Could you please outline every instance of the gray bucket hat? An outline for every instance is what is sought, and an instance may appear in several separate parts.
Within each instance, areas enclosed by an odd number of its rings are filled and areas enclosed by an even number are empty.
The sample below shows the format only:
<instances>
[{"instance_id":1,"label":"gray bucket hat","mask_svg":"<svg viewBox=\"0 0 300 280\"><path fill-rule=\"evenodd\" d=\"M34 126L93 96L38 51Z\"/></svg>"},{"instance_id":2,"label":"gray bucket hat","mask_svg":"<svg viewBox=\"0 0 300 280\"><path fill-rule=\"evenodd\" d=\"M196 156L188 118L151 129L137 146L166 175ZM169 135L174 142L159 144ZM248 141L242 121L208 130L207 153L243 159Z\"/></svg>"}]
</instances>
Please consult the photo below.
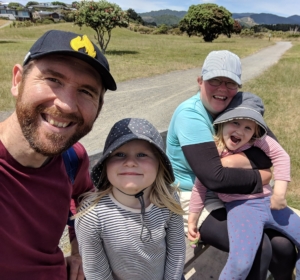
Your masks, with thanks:
<instances>
[{"instance_id":1,"label":"gray bucket hat","mask_svg":"<svg viewBox=\"0 0 300 280\"><path fill-rule=\"evenodd\" d=\"M233 120L234 119L248 119L253 121L257 123L261 129L261 139L267 132L267 126L265 122L263 117L264 111L264 106L262 101L260 97L251 93L247 92L238 92L234 97L228 106L227 109L216 118L213 124L215 125Z\"/></svg>"},{"instance_id":2,"label":"gray bucket hat","mask_svg":"<svg viewBox=\"0 0 300 280\"><path fill-rule=\"evenodd\" d=\"M121 120L114 124L114 125L110 131L106 140L103 152L103 154L100 159L93 168L91 173L91 177L95 186L99 188L99 180L103 169L103 165L104 161L108 158L110 154L123 145L133 140L138 139L147 141L151 144L159 151L163 158L166 169L168 172L173 182L175 179L171 163L165 152L163 139L160 134L154 126L148 121L144 119L134 118L127 118Z\"/></svg>"},{"instance_id":3,"label":"gray bucket hat","mask_svg":"<svg viewBox=\"0 0 300 280\"><path fill-rule=\"evenodd\" d=\"M218 51L213 51L208 54L203 64L202 69L201 75L204 81L214 78L219 77L225 77L230 79L236 82L240 87L242 84L241 80L242 68L240 58L235 54L227 50L220 50Z\"/></svg>"}]
</instances>

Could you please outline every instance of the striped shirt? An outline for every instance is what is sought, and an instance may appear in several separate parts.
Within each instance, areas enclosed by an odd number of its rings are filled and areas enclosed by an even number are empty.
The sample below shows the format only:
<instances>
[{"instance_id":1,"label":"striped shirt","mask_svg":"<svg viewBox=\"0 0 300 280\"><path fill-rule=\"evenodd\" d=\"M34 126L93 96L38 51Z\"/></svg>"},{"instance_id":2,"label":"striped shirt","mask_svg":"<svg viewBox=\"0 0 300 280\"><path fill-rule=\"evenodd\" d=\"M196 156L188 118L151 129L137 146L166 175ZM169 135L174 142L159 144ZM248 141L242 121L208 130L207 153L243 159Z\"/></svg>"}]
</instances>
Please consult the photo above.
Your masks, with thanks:
<instances>
[{"instance_id":1,"label":"striped shirt","mask_svg":"<svg viewBox=\"0 0 300 280\"><path fill-rule=\"evenodd\" d=\"M274 168L273 172L274 176L274 180L290 181L290 158L286 151L281 147L279 143L269 136L267 136L262 139L256 140L253 146L259 147L271 160ZM206 195L207 190L205 186L196 178L194 186L192 192L190 203L190 208L189 212L195 213L202 212ZM261 197L270 196L272 192L270 185L263 185L263 193L251 194L233 194L217 193L219 198L224 202L229 202L237 200L255 199ZM240 152L250 147L250 144L247 144L235 151L234 150L234 154Z\"/></svg>"},{"instance_id":2,"label":"striped shirt","mask_svg":"<svg viewBox=\"0 0 300 280\"><path fill-rule=\"evenodd\" d=\"M79 246L79 250L82 257L84 273L87 280L100 280L104 279L127 280L136 280L141 279L148 280L176 279L180 280L182 276L185 258L185 237L183 227L183 220L182 216L172 213L166 208L159 208L152 204L147 207L144 220L151 233L151 237L150 241L143 243L140 239L142 227L140 209L133 209L125 206L116 201L113 196L110 194L103 197L91 211L75 220L75 228ZM143 233L143 237L147 236L148 232L145 227Z\"/></svg>"}]
</instances>

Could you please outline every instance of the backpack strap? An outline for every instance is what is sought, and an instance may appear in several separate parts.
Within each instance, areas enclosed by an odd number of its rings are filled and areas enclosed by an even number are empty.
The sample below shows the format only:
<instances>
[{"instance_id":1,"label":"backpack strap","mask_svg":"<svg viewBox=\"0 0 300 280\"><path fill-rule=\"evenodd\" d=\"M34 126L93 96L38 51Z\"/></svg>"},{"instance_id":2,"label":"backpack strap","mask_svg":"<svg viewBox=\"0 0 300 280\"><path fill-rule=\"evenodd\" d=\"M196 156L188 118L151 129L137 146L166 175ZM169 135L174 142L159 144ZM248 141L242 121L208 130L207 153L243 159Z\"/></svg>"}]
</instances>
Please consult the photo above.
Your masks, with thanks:
<instances>
[{"instance_id":1,"label":"backpack strap","mask_svg":"<svg viewBox=\"0 0 300 280\"><path fill-rule=\"evenodd\" d=\"M72 184L74 184L75 179L79 163L78 157L73 147L73 146L69 148L69 149L62 153L62 155L67 173L69 177ZM74 227L74 220L70 220L70 217L74 215L73 214L70 209L68 218L67 223L69 226Z\"/></svg>"}]
</instances>

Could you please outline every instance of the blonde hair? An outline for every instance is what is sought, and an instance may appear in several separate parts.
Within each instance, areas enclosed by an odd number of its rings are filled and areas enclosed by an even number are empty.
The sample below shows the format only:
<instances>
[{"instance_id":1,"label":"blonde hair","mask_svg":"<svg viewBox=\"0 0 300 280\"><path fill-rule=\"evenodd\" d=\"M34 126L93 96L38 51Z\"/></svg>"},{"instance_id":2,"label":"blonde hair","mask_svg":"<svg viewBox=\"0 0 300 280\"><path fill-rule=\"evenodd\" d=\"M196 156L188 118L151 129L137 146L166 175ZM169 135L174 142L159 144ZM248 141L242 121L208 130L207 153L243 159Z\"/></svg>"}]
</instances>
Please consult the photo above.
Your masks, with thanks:
<instances>
[{"instance_id":1,"label":"blonde hair","mask_svg":"<svg viewBox=\"0 0 300 280\"><path fill-rule=\"evenodd\" d=\"M167 208L171 211L177 214L182 215L185 213L180 204L179 199L179 188L173 184L171 177L165 165L164 160L161 154L154 148L156 156L159 162L158 171L156 178L152 186L150 193L150 202L156 206L160 208ZM104 196L112 192L113 187L107 178L106 167L107 158L103 163L103 168L99 180L101 182L101 186L94 191L90 191L81 195L80 197L81 201L79 206L77 209L78 213L74 215L71 219L77 218L82 216L86 214L92 210Z\"/></svg>"},{"instance_id":2,"label":"blonde hair","mask_svg":"<svg viewBox=\"0 0 300 280\"><path fill-rule=\"evenodd\" d=\"M215 131L214 140L218 149L223 150L226 148L225 141L224 143L223 133L224 125L229 122L234 120L236 119L232 119L232 120L221 123L215 125ZM251 144L253 144L256 139L261 137L263 134L261 128L255 121L251 120L252 121L255 123L255 130L253 135L250 141L248 142ZM240 118L235 118L238 119Z\"/></svg>"}]
</instances>

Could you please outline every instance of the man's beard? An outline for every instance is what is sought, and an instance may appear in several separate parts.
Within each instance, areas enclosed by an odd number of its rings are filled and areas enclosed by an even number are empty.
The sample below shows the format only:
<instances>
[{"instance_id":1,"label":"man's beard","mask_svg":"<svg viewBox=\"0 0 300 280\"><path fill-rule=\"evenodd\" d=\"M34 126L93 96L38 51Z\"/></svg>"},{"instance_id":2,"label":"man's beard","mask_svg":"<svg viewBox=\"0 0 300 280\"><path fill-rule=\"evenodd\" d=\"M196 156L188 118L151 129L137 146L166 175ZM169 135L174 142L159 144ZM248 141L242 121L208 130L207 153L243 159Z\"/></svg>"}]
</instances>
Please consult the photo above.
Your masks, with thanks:
<instances>
[{"instance_id":1,"label":"man's beard","mask_svg":"<svg viewBox=\"0 0 300 280\"><path fill-rule=\"evenodd\" d=\"M19 88L19 94L16 103L16 112L19 123L23 134L25 138L28 142L31 148L35 151L45 156L52 156L60 154L66 150L74 144L89 132L92 130L93 123L88 125L84 125L84 121L82 117L75 114L65 114L56 109L52 108L46 108L45 106L41 105L34 107L29 104L22 103L23 88L21 85ZM39 118L45 113L54 116L60 117L64 118L70 122L75 123L77 127L75 132L72 136L68 137L64 136L59 133L51 132L45 132L42 138L39 135L39 128L40 130ZM46 138L46 141L41 139Z\"/></svg>"}]
</instances>

